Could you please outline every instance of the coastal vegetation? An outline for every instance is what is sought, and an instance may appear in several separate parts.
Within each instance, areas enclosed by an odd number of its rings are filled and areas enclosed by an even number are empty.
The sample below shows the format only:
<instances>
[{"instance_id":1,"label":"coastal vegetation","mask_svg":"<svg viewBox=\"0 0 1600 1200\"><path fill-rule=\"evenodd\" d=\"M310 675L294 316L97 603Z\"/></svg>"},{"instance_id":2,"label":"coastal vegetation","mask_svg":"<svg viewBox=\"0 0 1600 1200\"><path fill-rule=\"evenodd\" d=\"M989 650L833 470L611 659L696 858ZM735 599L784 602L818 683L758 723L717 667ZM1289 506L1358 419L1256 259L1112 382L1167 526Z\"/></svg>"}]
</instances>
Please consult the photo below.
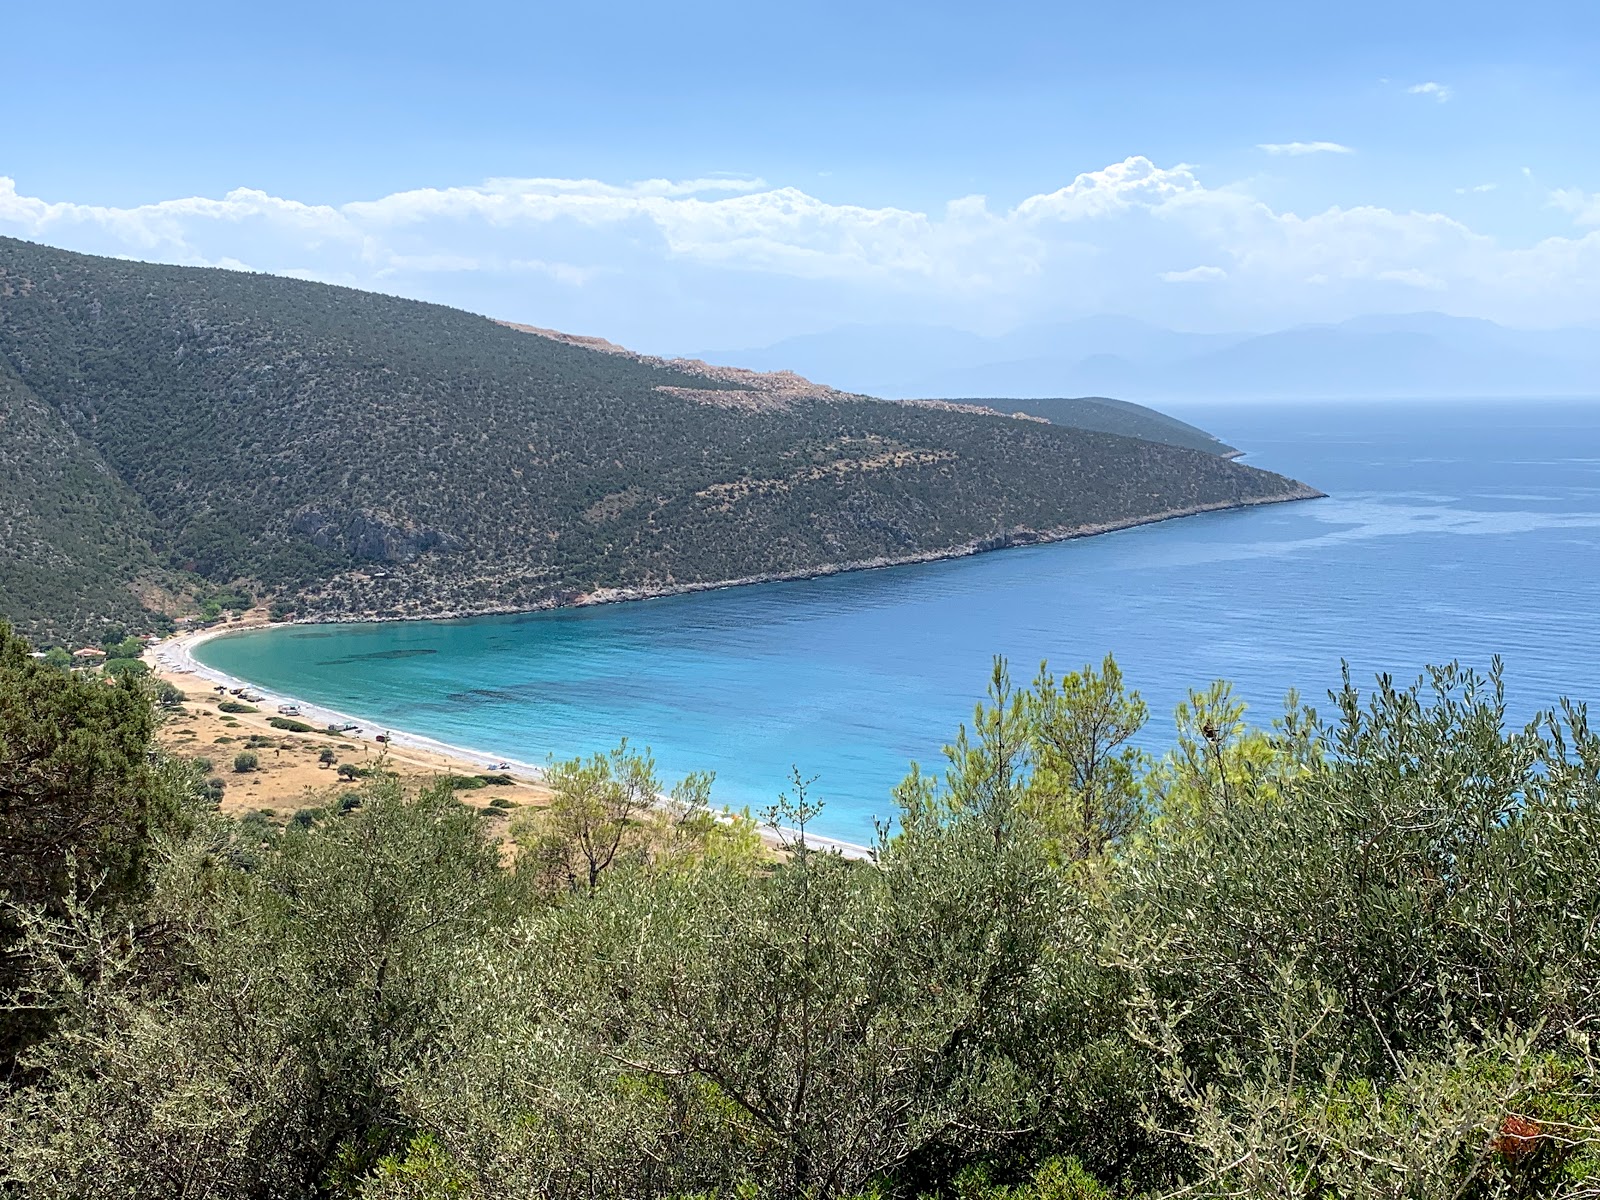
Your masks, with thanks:
<instances>
[{"instance_id":1,"label":"coastal vegetation","mask_svg":"<svg viewBox=\"0 0 1600 1200\"><path fill-rule=\"evenodd\" d=\"M186 614L205 620L259 602L278 619L401 616L520 609L968 552L1192 511L1312 496L1306 486L1164 439L1146 440L1139 429L1179 425L1119 408L1113 431L966 410L879 402L799 380L642 357L427 304L280 277L109 260L0 238L0 529L0 611L41 643L98 636L109 623L145 632Z\"/></svg>"},{"instance_id":2,"label":"coastal vegetation","mask_svg":"<svg viewBox=\"0 0 1600 1200\"><path fill-rule=\"evenodd\" d=\"M60 412L37 397L16 375L4 354L0 354L0 612L43 641L98 640L107 627L159 626L159 618L140 600L140 593L151 599L169 577L151 543L157 529L144 504L103 462L99 454L73 430Z\"/></svg>"},{"instance_id":3,"label":"coastal vegetation","mask_svg":"<svg viewBox=\"0 0 1600 1200\"><path fill-rule=\"evenodd\" d=\"M0 1194L48 1200L115 1196L256 1197L845 1197L1022 1200L1158 1197L1587 1197L1600 1188L1600 887L1600 741L1581 707L1562 704L1523 727L1509 726L1498 676L1444 666L1413 686L1345 684L1322 714L1291 700L1277 721L1255 725L1224 683L1198 689L1178 709L1164 750L1150 751L1148 710L1111 661L1018 686L997 662L986 699L952 739L942 771L914 769L896 792L899 816L864 864L816 848L817 809L798 774L768 816L787 846L764 851L749 820L715 813L708 776L681 781L669 806L649 755L630 747L553 767L551 803L498 822L463 804L457 778L414 789L374 769L282 823L216 812L206 763L156 752L148 680L94 680L28 656L25 643L0 629L0 981Z\"/></svg>"},{"instance_id":4,"label":"coastal vegetation","mask_svg":"<svg viewBox=\"0 0 1600 1200\"><path fill-rule=\"evenodd\" d=\"M1062 397L1058 398L968 399L959 402L1013 413L1018 412L1038 417L1054 424L1109 433L1180 446L1220 455L1236 455L1238 450L1206 431L1163 412L1126 401L1104 397Z\"/></svg>"}]
</instances>

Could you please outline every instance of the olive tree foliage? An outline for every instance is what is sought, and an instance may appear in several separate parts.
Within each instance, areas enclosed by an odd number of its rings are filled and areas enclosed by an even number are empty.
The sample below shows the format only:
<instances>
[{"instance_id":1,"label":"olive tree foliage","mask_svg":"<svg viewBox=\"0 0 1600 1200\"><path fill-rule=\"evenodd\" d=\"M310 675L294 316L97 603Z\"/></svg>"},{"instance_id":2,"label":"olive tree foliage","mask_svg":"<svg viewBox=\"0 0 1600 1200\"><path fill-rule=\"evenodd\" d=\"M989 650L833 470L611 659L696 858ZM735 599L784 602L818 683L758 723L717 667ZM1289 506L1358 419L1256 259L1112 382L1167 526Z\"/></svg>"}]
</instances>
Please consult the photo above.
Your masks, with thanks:
<instances>
[{"instance_id":1,"label":"olive tree foliage","mask_svg":"<svg viewBox=\"0 0 1600 1200\"><path fill-rule=\"evenodd\" d=\"M1595 1126L1600 1113L1590 1042L1600 1001L1600 742L1573 706L1509 731L1498 663L1487 677L1446 666L1407 690L1384 677L1365 701L1346 679L1331 724L1306 714L1282 741L1275 768L1229 770L1240 736L1215 727L1208 785L1205 746L1179 759L1168 779L1189 772L1191 803L1179 819L1163 822L1129 863L1106 947L1131 984L1132 1035L1157 1056L1165 1099L1183 1111L1196 1176L1221 1194L1326 1195L1592 1194L1600 1173ZM1540 1154L1560 1141L1588 1179L1589 1193L1530 1189L1531 1166L1562 1155L1507 1155L1504 1124L1554 1100L1548 1079L1559 1077L1567 1116L1540 1136Z\"/></svg>"},{"instance_id":2,"label":"olive tree foliage","mask_svg":"<svg viewBox=\"0 0 1600 1200\"><path fill-rule=\"evenodd\" d=\"M11 1147L5 1175L32 1197L85 1197L143 1195L253 1197L314 1195L365 1173L373 1161L410 1135L396 1104L393 1079L408 1066L428 1057L452 1022L462 963L497 910L504 878L478 818L440 788L411 798L387 777L368 784L360 808L285 832L265 849L237 844L237 826L220 818L167 853L164 882L152 912L183 935L167 956L176 969L152 971L151 952L125 929L80 903L58 919L39 914L30 921L29 949L42 968L33 992L61 1012L58 1034L35 1050L27 1063L47 1083L15 1090L0 1113L0 1142Z\"/></svg>"},{"instance_id":3,"label":"olive tree foliage","mask_svg":"<svg viewBox=\"0 0 1600 1200\"><path fill-rule=\"evenodd\" d=\"M36 909L60 917L72 904L117 911L138 904L150 884L150 839L167 824L182 823L184 801L199 784L194 771L155 763L151 757L155 722L141 685L128 678L114 684L63 671L30 656L28 645L0 621L0 990L20 985L30 968L21 944L20 914ZM49 1025L48 1011L25 1007L0 1022L0 1077L12 1070L14 1056Z\"/></svg>"},{"instance_id":4,"label":"olive tree foliage","mask_svg":"<svg viewBox=\"0 0 1600 1200\"><path fill-rule=\"evenodd\" d=\"M1144 1137L1130 1116L1109 1132L1087 1081L1118 1072L1121 1006L1095 959L1096 922L1084 894L1058 866L1056 846L1028 800L1027 706L1000 669L990 698L948 751L948 770L937 786L917 772L903 789L902 832L880 842L874 866L818 851L803 835L816 810L800 778L774 815L774 826L800 827L786 858L765 871L706 859L674 873L622 868L521 921L483 966L456 1041L412 1086L416 1112L428 1114L429 1136L381 1168L371 1195L407 1195L403 1181L449 1168L473 1196L722 1193L845 1197L892 1180L934 1182L973 1160L1059 1143L1073 1130L1106 1164L1127 1157Z\"/></svg>"},{"instance_id":5,"label":"olive tree foliage","mask_svg":"<svg viewBox=\"0 0 1600 1200\"><path fill-rule=\"evenodd\" d=\"M1146 714L1111 663L1016 688L1002 662L939 772L912 770L870 862L849 862L808 837L819 806L799 776L771 817L785 851L757 852L747 823L711 811L703 776L663 804L650 757L628 751L568 764L549 815L521 820L514 855L486 839L484 820L441 788L412 795L383 775L284 830L203 810L147 829L136 894L109 904L120 876L67 861L52 902L11 907L19 971L6 1011L50 1014L0 1099L0 1192L31 1197L361 1197L365 1200L736 1196L1044 1200L1101 1197L1591 1198L1600 1195L1600 887L1600 740L1576 706L1509 729L1500 678L1443 667L1415 687L1342 688L1326 719L1292 702L1271 728L1254 728L1225 684L1194 693L1179 707L1172 749L1156 758L1135 749Z\"/></svg>"}]
</instances>

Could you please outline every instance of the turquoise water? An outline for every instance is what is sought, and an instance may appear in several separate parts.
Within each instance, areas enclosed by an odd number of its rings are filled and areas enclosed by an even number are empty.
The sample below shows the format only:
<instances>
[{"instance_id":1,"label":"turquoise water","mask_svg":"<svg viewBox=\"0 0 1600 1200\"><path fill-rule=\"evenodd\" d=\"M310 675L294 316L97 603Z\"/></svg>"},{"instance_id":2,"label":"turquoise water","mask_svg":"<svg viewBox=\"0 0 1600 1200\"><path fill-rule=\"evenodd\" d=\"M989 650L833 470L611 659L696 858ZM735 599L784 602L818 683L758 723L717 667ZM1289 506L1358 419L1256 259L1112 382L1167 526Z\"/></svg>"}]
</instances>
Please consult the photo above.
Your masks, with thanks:
<instances>
[{"instance_id":1,"label":"turquoise water","mask_svg":"<svg viewBox=\"0 0 1600 1200\"><path fill-rule=\"evenodd\" d=\"M285 628L207 643L198 656L215 668L382 724L528 761L608 747L622 734L652 747L668 778L692 769L715 769L720 802L765 807L797 765L827 805L818 829L844 839L867 840L874 816L890 815L889 791L913 757L929 764L984 690L993 653L1009 655L1017 675L1029 679L1041 658L1064 670L1113 652L1155 713L1148 741L1163 745L1172 707L1190 687L1228 677L1265 721L1291 686L1319 702L1347 657L1360 678L1385 670L1409 679L1427 663L1504 656L1512 700L1522 715L1565 694L1581 700L1599 693L1600 653L1592 627L1600 580L1600 403L1499 403L1198 406L1175 410L1248 451L1250 462L1300 478L1330 493L1330 499L1194 517L1090 539L933 564L556 613L456 621Z\"/></svg>"}]
</instances>

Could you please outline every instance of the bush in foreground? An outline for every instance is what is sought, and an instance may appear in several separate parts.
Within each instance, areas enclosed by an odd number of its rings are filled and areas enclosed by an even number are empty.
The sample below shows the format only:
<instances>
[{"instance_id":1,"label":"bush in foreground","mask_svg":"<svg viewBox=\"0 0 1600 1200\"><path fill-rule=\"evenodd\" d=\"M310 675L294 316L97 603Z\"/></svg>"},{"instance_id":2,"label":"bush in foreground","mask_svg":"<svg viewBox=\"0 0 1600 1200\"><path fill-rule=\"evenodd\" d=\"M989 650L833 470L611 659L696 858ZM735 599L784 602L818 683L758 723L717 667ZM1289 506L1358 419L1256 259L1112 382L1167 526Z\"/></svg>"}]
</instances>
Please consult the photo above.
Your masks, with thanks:
<instances>
[{"instance_id":1,"label":"bush in foreground","mask_svg":"<svg viewBox=\"0 0 1600 1200\"><path fill-rule=\"evenodd\" d=\"M938 777L917 770L899 790L900 824L865 865L820 852L803 837L817 811L797 778L772 818L801 833L778 858L745 852L744 827L709 810L705 777L685 781L670 809L635 802L662 789L648 756L630 750L554 766L552 806L518 811L509 863L445 784L410 795L382 774L279 831L270 822L209 820L163 842L130 922L71 905L13 910L28 1001L54 1025L0 1102L7 1185L41 1197L120 1195L409 1197L750 1196L1053 1200L1112 1196L1511 1197L1592 1195L1600 1175L1600 1085L1590 1026L1600 1006L1600 744L1576 708L1508 730L1498 680L1445 668L1412 689L1342 690L1330 721L1295 706L1269 728L1251 726L1224 685L1181 705L1171 748L1157 759L1131 750L1144 710L1110 665L1015 688L1002 668Z\"/></svg>"}]
</instances>

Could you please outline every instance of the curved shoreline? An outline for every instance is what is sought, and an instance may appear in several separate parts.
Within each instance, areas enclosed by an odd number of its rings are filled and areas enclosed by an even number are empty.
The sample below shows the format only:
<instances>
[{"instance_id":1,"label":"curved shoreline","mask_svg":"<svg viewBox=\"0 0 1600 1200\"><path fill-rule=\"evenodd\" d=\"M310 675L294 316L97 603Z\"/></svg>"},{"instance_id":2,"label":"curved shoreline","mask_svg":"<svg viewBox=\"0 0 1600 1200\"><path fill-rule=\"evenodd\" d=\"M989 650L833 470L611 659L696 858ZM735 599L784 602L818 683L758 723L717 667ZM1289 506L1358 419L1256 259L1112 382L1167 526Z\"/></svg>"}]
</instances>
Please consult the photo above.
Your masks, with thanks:
<instances>
[{"instance_id":1,"label":"curved shoreline","mask_svg":"<svg viewBox=\"0 0 1600 1200\"><path fill-rule=\"evenodd\" d=\"M362 727L344 735L351 739L377 744L377 730L382 729L388 745L433 754L488 771L505 762L511 774L536 782L544 782L544 768L521 759L456 745L399 728L392 728L232 675L202 663L193 653L196 647L217 638L257 633L276 626L262 622L240 627L213 628L177 635L151 646L146 655L162 673L202 679L227 688L241 687L261 693L261 705L292 704L300 708L300 718L312 724L325 725L345 723ZM805 842L817 849L836 852L850 860L870 861L876 852L870 847L808 831ZM794 840L797 831L762 826L758 828L764 841L778 848ZM671 803L664 793L656 798L663 803Z\"/></svg>"},{"instance_id":2,"label":"curved shoreline","mask_svg":"<svg viewBox=\"0 0 1600 1200\"><path fill-rule=\"evenodd\" d=\"M371 613L318 615L289 618L278 625L358 624L391 622L460 620L480 617L521 615L669 597L762 584L806 581L843 574L955 560L1006 549L1061 543L1211 513L1237 511L1262 506L1327 498L1327 493L1295 481L1295 487L1282 494L1185 506L1117 521L1091 525L1065 526L1042 531L1023 529L942 549L746 576L722 580L636 587L600 588L563 599L553 598L532 604L494 605L456 610L379 615Z\"/></svg>"},{"instance_id":3,"label":"curved shoreline","mask_svg":"<svg viewBox=\"0 0 1600 1200\"><path fill-rule=\"evenodd\" d=\"M221 637L243 635L275 627L269 624L252 624L244 627L213 628L175 636L153 645L149 652L160 669L176 674L196 677L227 688L242 687L263 695L262 705L293 704L302 710L299 718L316 725L353 724L362 727L345 735L350 739L375 743L380 730L389 740L389 744L457 759L490 771L502 762L510 764L511 772L541 781L544 773L541 766L472 748L458 746L404 730L389 729L364 718L293 696L206 665L193 655L194 647Z\"/></svg>"},{"instance_id":4,"label":"curved shoreline","mask_svg":"<svg viewBox=\"0 0 1600 1200\"><path fill-rule=\"evenodd\" d=\"M649 599L761 584L823 578L838 574L958 559L1002 549L1062 542L1198 515L1325 497L1325 493L1298 483L1288 494L1182 507L1117 522L1040 531L1029 530L932 552L839 564L800 571L765 574L720 581L647 588L605 588L565 602L394 616L319 616L280 622L211 628L177 635L152 646L148 654L161 669L180 675L197 677L229 688L244 687L261 691L265 703L298 705L304 718L322 725L345 723L361 725L361 731L346 736L376 743L375 725L370 721L227 674L198 661L192 650L210 640L290 625L348 624L427 620L455 620L531 613ZM491 771L504 761L515 775L542 782L545 769L522 758L451 744L403 729L383 727L390 744L461 761ZM820 849L836 851L851 859L870 860L874 852L870 847L809 832L806 840ZM795 830L762 831L764 839L774 844L793 839Z\"/></svg>"}]
</instances>

